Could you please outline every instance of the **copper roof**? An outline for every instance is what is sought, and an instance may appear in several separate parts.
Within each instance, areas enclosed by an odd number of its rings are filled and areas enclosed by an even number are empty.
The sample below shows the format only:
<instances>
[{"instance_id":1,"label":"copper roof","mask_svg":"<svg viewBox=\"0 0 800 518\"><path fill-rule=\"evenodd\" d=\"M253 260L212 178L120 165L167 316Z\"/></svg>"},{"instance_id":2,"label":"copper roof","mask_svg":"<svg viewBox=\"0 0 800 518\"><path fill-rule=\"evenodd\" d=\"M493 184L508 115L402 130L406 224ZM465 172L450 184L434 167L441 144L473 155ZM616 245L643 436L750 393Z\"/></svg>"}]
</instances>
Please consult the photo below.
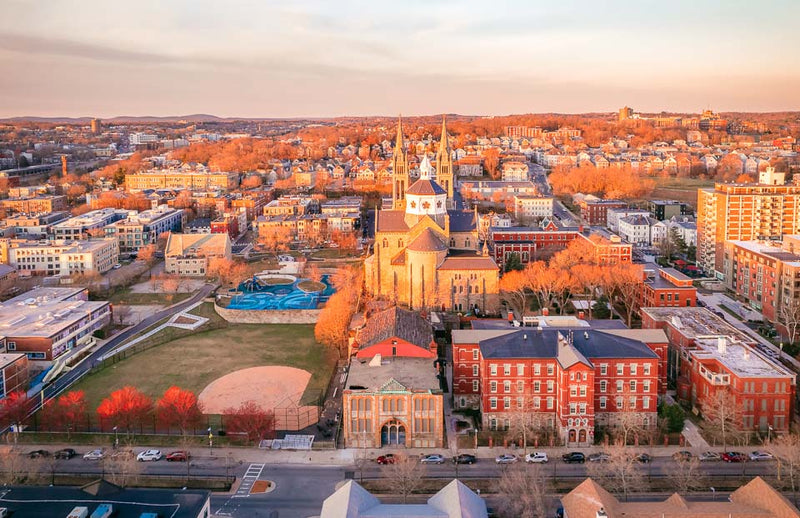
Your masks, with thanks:
<instances>
[{"instance_id":1,"label":"copper roof","mask_svg":"<svg viewBox=\"0 0 800 518\"><path fill-rule=\"evenodd\" d=\"M406 194L419 195L439 195L446 194L446 191L433 180L425 179L419 179L406 190Z\"/></svg>"},{"instance_id":2,"label":"copper roof","mask_svg":"<svg viewBox=\"0 0 800 518\"><path fill-rule=\"evenodd\" d=\"M491 257L485 256L448 256L438 268L440 270L498 270L498 266Z\"/></svg>"}]
</instances>

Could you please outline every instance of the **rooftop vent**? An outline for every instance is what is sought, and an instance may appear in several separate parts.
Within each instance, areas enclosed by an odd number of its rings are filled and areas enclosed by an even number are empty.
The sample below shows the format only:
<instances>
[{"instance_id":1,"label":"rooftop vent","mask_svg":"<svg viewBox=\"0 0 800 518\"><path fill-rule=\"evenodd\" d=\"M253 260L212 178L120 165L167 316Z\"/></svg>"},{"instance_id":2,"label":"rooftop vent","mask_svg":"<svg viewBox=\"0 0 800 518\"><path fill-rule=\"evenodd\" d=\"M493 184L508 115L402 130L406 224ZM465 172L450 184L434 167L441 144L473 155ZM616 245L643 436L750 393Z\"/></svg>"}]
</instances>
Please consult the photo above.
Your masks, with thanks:
<instances>
[{"instance_id":1,"label":"rooftop vent","mask_svg":"<svg viewBox=\"0 0 800 518\"><path fill-rule=\"evenodd\" d=\"M584 331L584 337L587 341L589 339L589 335L587 331Z\"/></svg>"},{"instance_id":2,"label":"rooftop vent","mask_svg":"<svg viewBox=\"0 0 800 518\"><path fill-rule=\"evenodd\" d=\"M718 337L717 342L717 348L719 353L721 354L725 354L727 349L727 339L724 337Z\"/></svg>"}]
</instances>

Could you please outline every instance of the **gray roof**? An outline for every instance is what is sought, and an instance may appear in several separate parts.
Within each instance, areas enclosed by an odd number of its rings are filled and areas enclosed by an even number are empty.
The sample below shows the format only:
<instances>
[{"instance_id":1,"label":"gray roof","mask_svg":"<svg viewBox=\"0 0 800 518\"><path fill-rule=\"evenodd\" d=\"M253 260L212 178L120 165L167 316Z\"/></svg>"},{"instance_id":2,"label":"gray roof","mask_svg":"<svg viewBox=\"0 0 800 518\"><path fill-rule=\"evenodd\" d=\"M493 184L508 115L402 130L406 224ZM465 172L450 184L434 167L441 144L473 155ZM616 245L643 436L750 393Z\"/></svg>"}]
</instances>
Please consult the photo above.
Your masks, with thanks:
<instances>
[{"instance_id":1,"label":"gray roof","mask_svg":"<svg viewBox=\"0 0 800 518\"><path fill-rule=\"evenodd\" d=\"M362 360L356 359L351 360L347 382L347 389L356 390L366 390L372 392L391 391L440 392L440 385L434 365L434 359L428 358L386 357L381 358L381 364L377 366L370 366L379 356L375 356L372 360L366 359Z\"/></svg>"},{"instance_id":2,"label":"gray roof","mask_svg":"<svg viewBox=\"0 0 800 518\"><path fill-rule=\"evenodd\" d=\"M409 228L405 220L405 212L402 210L376 210L377 226L377 230L380 232L405 232L409 230Z\"/></svg>"},{"instance_id":3,"label":"gray roof","mask_svg":"<svg viewBox=\"0 0 800 518\"><path fill-rule=\"evenodd\" d=\"M366 315L364 327L358 330L355 338L361 349L365 348L392 337L396 337L427 349L433 340L433 335L430 324L417 312L393 306L388 308L370 313Z\"/></svg>"},{"instance_id":4,"label":"gray roof","mask_svg":"<svg viewBox=\"0 0 800 518\"><path fill-rule=\"evenodd\" d=\"M457 210L449 210L448 212L450 229L451 232L468 232L476 229L475 213L471 211Z\"/></svg>"}]
</instances>

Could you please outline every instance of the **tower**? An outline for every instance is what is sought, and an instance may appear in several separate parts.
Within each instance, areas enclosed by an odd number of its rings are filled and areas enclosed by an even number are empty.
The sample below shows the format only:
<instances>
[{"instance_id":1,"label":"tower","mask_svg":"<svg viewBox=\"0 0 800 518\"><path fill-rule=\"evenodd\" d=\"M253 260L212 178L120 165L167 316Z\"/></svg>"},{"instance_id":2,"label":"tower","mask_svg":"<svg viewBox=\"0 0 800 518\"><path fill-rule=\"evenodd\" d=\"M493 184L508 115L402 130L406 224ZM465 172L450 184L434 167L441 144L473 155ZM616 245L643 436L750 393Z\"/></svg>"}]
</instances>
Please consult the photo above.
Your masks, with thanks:
<instances>
[{"instance_id":1,"label":"tower","mask_svg":"<svg viewBox=\"0 0 800 518\"><path fill-rule=\"evenodd\" d=\"M403 137L402 120L400 116L398 119L397 134L392 159L392 183L393 187L392 192L393 209L405 209L405 193L409 185L409 175L408 160Z\"/></svg>"},{"instance_id":2,"label":"tower","mask_svg":"<svg viewBox=\"0 0 800 518\"><path fill-rule=\"evenodd\" d=\"M448 204L453 204L453 192L454 184L452 153L449 143L446 127L446 121L443 115L442 130L438 150L436 156L437 169L436 180L447 193Z\"/></svg>"}]
</instances>

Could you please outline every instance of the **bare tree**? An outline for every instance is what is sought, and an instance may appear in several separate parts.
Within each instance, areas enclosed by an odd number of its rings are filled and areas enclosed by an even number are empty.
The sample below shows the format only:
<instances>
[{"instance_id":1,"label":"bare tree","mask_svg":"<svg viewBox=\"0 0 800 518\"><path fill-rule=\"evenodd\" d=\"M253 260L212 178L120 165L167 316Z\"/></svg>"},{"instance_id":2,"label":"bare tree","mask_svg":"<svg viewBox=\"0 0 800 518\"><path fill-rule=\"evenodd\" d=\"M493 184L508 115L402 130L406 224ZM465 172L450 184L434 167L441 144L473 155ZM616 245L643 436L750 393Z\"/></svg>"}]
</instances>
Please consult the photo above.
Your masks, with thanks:
<instances>
[{"instance_id":1,"label":"bare tree","mask_svg":"<svg viewBox=\"0 0 800 518\"><path fill-rule=\"evenodd\" d=\"M106 478L112 483L123 488L136 482L142 471L142 463L138 462L132 450L120 450L114 455L108 456L102 460Z\"/></svg>"},{"instance_id":2,"label":"bare tree","mask_svg":"<svg viewBox=\"0 0 800 518\"><path fill-rule=\"evenodd\" d=\"M777 479L780 484L791 489L795 506L797 503L797 491L800 484L800 436L794 434L788 433L777 437L767 445L767 449L776 459L775 467L777 471Z\"/></svg>"},{"instance_id":3,"label":"bare tree","mask_svg":"<svg viewBox=\"0 0 800 518\"><path fill-rule=\"evenodd\" d=\"M543 518L547 516L547 483L541 465L526 466L519 463L504 470L495 487L499 500L498 509L500 516L507 518Z\"/></svg>"},{"instance_id":4,"label":"bare tree","mask_svg":"<svg viewBox=\"0 0 800 518\"><path fill-rule=\"evenodd\" d=\"M623 445L627 445L631 435L642 434L645 430L643 422L643 417L636 407L634 399L634 392L631 391L629 382L625 382L622 391L617 393L615 401L618 410L614 414L614 424L620 436L618 439L621 440Z\"/></svg>"},{"instance_id":5,"label":"bare tree","mask_svg":"<svg viewBox=\"0 0 800 518\"><path fill-rule=\"evenodd\" d=\"M689 459L681 459L677 461L676 467L671 469L668 474L668 479L677 492L683 494L700 489L705 486L706 481L704 476L700 469L700 461L696 456Z\"/></svg>"},{"instance_id":6,"label":"bare tree","mask_svg":"<svg viewBox=\"0 0 800 518\"><path fill-rule=\"evenodd\" d=\"M587 464L587 472L590 477L600 482L602 486L611 492L622 496L627 500L629 493L645 490L645 476L640 468L639 463L623 444L617 444L606 447L604 451L609 456L605 462L592 462Z\"/></svg>"},{"instance_id":7,"label":"bare tree","mask_svg":"<svg viewBox=\"0 0 800 518\"><path fill-rule=\"evenodd\" d=\"M15 447L10 446L6 446L0 449L0 483L6 485L34 481L43 468L41 459L30 459Z\"/></svg>"},{"instance_id":8,"label":"bare tree","mask_svg":"<svg viewBox=\"0 0 800 518\"><path fill-rule=\"evenodd\" d=\"M779 321L787 328L789 342L792 343L796 342L798 332L800 329L800 298L796 298L792 297L785 301L781 306L779 312Z\"/></svg>"},{"instance_id":9,"label":"bare tree","mask_svg":"<svg viewBox=\"0 0 800 518\"><path fill-rule=\"evenodd\" d=\"M717 390L713 395L702 402L701 408L703 417L706 422L706 427L714 436L722 441L723 447L727 447L729 441L734 440L740 435L742 423L742 406L736 399L735 395L726 387Z\"/></svg>"},{"instance_id":10,"label":"bare tree","mask_svg":"<svg viewBox=\"0 0 800 518\"><path fill-rule=\"evenodd\" d=\"M407 457L397 457L395 463L388 466L387 473L387 482L391 490L400 494L403 499L403 503L406 503L407 497L419 488L422 484L423 472L420 468L417 458Z\"/></svg>"}]
</instances>

